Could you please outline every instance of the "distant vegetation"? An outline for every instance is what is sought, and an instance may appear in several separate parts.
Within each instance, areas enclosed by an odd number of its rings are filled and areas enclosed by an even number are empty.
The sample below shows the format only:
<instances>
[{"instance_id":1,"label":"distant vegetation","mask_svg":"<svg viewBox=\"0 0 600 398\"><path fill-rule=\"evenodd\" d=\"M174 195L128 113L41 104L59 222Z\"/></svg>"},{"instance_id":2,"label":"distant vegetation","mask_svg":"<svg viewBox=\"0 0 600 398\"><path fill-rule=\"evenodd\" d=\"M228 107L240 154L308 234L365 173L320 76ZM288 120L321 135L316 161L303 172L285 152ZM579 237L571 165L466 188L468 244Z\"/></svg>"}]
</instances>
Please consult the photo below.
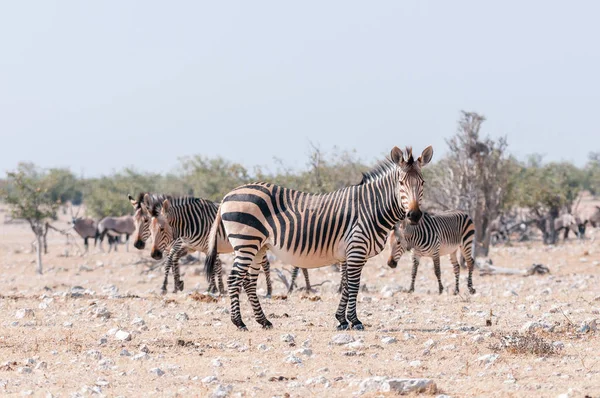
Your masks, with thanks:
<instances>
[{"instance_id":1,"label":"distant vegetation","mask_svg":"<svg viewBox=\"0 0 600 398\"><path fill-rule=\"evenodd\" d=\"M513 208L526 208L536 217L552 221L560 212L570 211L579 192L586 189L594 194L600 193L600 153L591 153L587 163L582 169L565 162L544 162L541 156L533 155L523 161L508 155L509 144L505 138L492 139L482 134L485 118L477 113L462 112L456 132L447 140L448 150L445 156L440 156L441 150L436 151L433 164L424 170L426 181L426 201L424 208L429 210L460 209L468 211L476 222L479 255L486 255L490 240L490 224L495 218ZM98 178L79 178L70 169L55 169L43 170L30 163L18 164L16 173L34 187L44 190L48 203L85 203L88 215L97 218L130 214L132 209L125 195L144 191L196 196L218 201L233 188L252 181L267 181L293 188L316 193L328 192L360 181L361 173L373 166L362 161L357 151L345 151L334 148L326 152L316 146L311 147L305 167L300 170L291 168L281 159L276 170L248 169L242 165L220 157L209 158L201 156L182 158L177 169L167 174L155 174L133 169L125 169L116 173ZM23 194L11 174L0 182L3 201L13 204L15 195ZM555 243L556 236L550 236L546 243Z\"/></svg>"}]
</instances>

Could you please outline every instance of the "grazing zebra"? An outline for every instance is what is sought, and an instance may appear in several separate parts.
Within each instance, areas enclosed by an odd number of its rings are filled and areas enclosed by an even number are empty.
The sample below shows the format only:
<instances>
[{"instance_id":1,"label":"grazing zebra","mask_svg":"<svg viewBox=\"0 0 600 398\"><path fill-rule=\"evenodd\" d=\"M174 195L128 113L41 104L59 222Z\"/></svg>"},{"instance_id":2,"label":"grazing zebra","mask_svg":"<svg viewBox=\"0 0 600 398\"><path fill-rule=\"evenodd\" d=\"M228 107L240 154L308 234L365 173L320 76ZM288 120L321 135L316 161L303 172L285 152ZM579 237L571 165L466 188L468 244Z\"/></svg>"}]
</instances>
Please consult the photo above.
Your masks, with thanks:
<instances>
[{"instance_id":1,"label":"grazing zebra","mask_svg":"<svg viewBox=\"0 0 600 398\"><path fill-rule=\"evenodd\" d=\"M390 157L363 175L362 183L325 194L310 194L267 183L256 183L244 185L233 190L224 197L211 230L209 248L205 264L207 276L213 273L217 249L218 238L225 233L235 252L235 259L228 281L232 321L240 330L247 330L240 313L239 293L242 284L251 303L256 321L265 328L273 327L261 308L256 292L256 281L260 263L265 259L267 249L271 251L281 260L302 268L316 268L339 262L346 263L346 281L336 316L340 330L349 328L349 320L354 329L365 329L356 314L356 302L362 269L367 259L380 253L385 245L390 231L396 223L408 216L412 223L418 223L422 214L419 207L423 194L423 180L421 168L430 162L433 152L431 147L426 148L417 160L413 159L412 150L408 147L406 160L400 148L394 147Z\"/></svg>"},{"instance_id":2,"label":"grazing zebra","mask_svg":"<svg viewBox=\"0 0 600 398\"><path fill-rule=\"evenodd\" d=\"M162 291L166 292L168 274L171 267L173 268L173 275L175 283L174 293L183 289L183 283L180 279L178 259L192 251L208 252L208 237L218 209L218 204L207 200L190 197L169 197L163 201L162 206L154 206L151 212L150 230L153 241L151 256L155 259L162 259L164 248L169 248ZM231 253L233 249L221 228L218 232L216 243L218 253ZM209 281L215 279L215 273L218 278L219 293L225 294L225 288L223 282L221 260L216 258L216 270L209 275ZM272 285L270 275L270 265L266 258L261 265L265 273L267 285L267 298L272 296Z\"/></svg>"},{"instance_id":3,"label":"grazing zebra","mask_svg":"<svg viewBox=\"0 0 600 398\"><path fill-rule=\"evenodd\" d=\"M454 270L456 284L454 294L459 294L459 277L460 269L457 254L459 249L468 266L468 288L470 293L474 294L475 290L472 286L472 275L474 264L472 249L475 232L474 224L469 215L461 211L450 211L437 214L424 213L420 223L416 225L407 225L403 222L399 223L390 236L391 253L387 265L396 269L397 263L406 250L413 250L412 258L413 262L411 285L408 292L413 292L420 257L432 257L434 264L434 271L438 281L440 295L443 290L440 267L440 256L449 254Z\"/></svg>"}]
</instances>

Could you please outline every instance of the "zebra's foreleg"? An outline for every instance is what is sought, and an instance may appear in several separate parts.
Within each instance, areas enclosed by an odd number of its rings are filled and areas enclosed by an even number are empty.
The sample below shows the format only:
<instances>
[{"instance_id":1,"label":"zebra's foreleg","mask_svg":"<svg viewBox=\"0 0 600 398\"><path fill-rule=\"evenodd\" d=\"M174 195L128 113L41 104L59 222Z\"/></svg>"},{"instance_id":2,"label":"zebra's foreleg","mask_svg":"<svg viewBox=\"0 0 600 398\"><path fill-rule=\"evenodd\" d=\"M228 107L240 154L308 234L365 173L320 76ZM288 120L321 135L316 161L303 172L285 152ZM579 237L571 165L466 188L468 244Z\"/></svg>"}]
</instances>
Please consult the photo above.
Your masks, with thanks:
<instances>
[{"instance_id":1,"label":"zebra's foreleg","mask_svg":"<svg viewBox=\"0 0 600 398\"><path fill-rule=\"evenodd\" d=\"M415 282L419 264L419 257L413 254L412 258L413 262L412 274L411 277L411 283L410 287L409 292L410 293L414 292Z\"/></svg>"},{"instance_id":2,"label":"zebra's foreleg","mask_svg":"<svg viewBox=\"0 0 600 398\"><path fill-rule=\"evenodd\" d=\"M341 286L341 296L339 305L335 315L336 319L339 321L339 325L337 327L338 330L346 330L350 327L348 321L346 317L346 313L348 301L348 285L346 282L347 268L345 263L341 264L342 268L342 274L340 288Z\"/></svg>"},{"instance_id":3,"label":"zebra's foreleg","mask_svg":"<svg viewBox=\"0 0 600 398\"><path fill-rule=\"evenodd\" d=\"M460 266L457 257L457 251L454 252L450 254L450 259L453 266L453 269L455 277L455 286L454 295L457 295L459 292L459 286Z\"/></svg>"},{"instance_id":4,"label":"zebra's foreleg","mask_svg":"<svg viewBox=\"0 0 600 398\"><path fill-rule=\"evenodd\" d=\"M441 279L440 258L439 253L435 253L433 257L434 268L434 272L438 282L439 292L439 294L442 294L443 290L443 285Z\"/></svg>"},{"instance_id":5,"label":"zebra's foreleg","mask_svg":"<svg viewBox=\"0 0 600 398\"><path fill-rule=\"evenodd\" d=\"M346 267L345 263L340 263L339 265L341 273L341 277L340 282L338 289L338 293L342 293L344 284L347 282L347 278Z\"/></svg>"},{"instance_id":6,"label":"zebra's foreleg","mask_svg":"<svg viewBox=\"0 0 600 398\"><path fill-rule=\"evenodd\" d=\"M362 259L353 260L352 263L348 262L347 265L347 284L346 282L348 296L347 313L347 319L352 325L352 329L359 330L364 330L364 327L357 317L357 311L356 307L357 303L357 296L360 286L360 279L362 270L365 263L366 259L362 258Z\"/></svg>"},{"instance_id":7,"label":"zebra's foreleg","mask_svg":"<svg viewBox=\"0 0 600 398\"><path fill-rule=\"evenodd\" d=\"M299 269L298 267L294 267L292 272L290 285L288 290L288 294L291 294L294 288L295 282L298 275Z\"/></svg>"},{"instance_id":8,"label":"zebra's foreleg","mask_svg":"<svg viewBox=\"0 0 600 398\"><path fill-rule=\"evenodd\" d=\"M181 279L179 265L179 259L186 255L188 252L187 248L183 246L179 246L175 245L170 251L169 256L172 258L171 261L173 271L174 283L174 288L173 293L177 293L179 291L183 291L184 283Z\"/></svg>"},{"instance_id":9,"label":"zebra's foreleg","mask_svg":"<svg viewBox=\"0 0 600 398\"><path fill-rule=\"evenodd\" d=\"M265 253L261 261L261 265L264 272L267 286L267 291L266 298L271 298L272 296L272 283L270 273L270 264L266 256L266 250Z\"/></svg>"}]
</instances>

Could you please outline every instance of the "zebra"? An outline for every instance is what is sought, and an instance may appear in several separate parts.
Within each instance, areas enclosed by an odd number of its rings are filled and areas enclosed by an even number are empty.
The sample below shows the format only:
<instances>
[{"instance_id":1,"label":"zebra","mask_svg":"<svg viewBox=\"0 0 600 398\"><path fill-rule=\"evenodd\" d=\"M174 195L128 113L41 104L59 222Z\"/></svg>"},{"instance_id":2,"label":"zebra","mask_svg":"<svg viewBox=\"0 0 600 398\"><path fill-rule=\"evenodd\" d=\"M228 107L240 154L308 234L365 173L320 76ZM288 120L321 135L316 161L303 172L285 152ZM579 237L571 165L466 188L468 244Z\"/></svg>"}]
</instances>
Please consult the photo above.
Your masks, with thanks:
<instances>
[{"instance_id":1,"label":"zebra","mask_svg":"<svg viewBox=\"0 0 600 398\"><path fill-rule=\"evenodd\" d=\"M174 294L179 290L183 290L183 283L180 279L178 259L191 251L208 252L208 237L218 209L218 204L208 200L190 197L169 197L163 201L162 206L155 206L151 214L150 229L153 242L151 256L158 260L162 258L165 247L169 248L162 291L166 293L168 273L172 265L175 284ZM229 253L234 250L225 236L223 231L218 231L217 244L218 253ZM222 276L222 268L221 261L217 258L215 271L210 274L209 281L215 280L215 273L218 277L219 292L224 295L225 291ZM265 274L267 285L267 297L270 298L272 294L272 285L270 275L270 263L266 260L261 264Z\"/></svg>"},{"instance_id":2,"label":"zebra","mask_svg":"<svg viewBox=\"0 0 600 398\"><path fill-rule=\"evenodd\" d=\"M226 235L235 252L233 267L228 279L228 287L231 304L231 321L241 330L247 330L240 313L239 295L242 284L253 309L255 320L265 328L272 328L272 323L266 318L256 294L256 281L259 270L258 265L264 260L268 249L280 259L301 268L317 268L337 262L346 263L346 280L336 315L339 331L351 327L360 330L365 329L356 314L356 301L359 288L361 271L367 259L380 253L385 245L390 231L397 222L407 217L413 223L418 223L422 214L419 207L422 200L424 181L421 170L432 159L433 151L431 147L426 148L418 159L414 159L411 148L406 147L406 158L398 146L391 150L391 156L363 175L362 182L327 194L312 194L261 182L243 185L228 193L222 201L210 234L209 250L205 262L206 275L213 274L219 237Z\"/></svg>"},{"instance_id":3,"label":"zebra","mask_svg":"<svg viewBox=\"0 0 600 398\"><path fill-rule=\"evenodd\" d=\"M134 246L140 250L144 250L146 241L151 237L150 225L152 214L158 214L162 208L163 203L167 199L172 199L174 196L162 194L153 194L141 192L138 196L137 200L130 195L127 196L134 209L134 216L135 230L133 234ZM165 280L162 289L163 294L166 293L166 289L168 274L172 264L168 261L166 268ZM212 277L208 289L210 293L217 293L217 285L214 277ZM159 247L160 251L170 250L165 240ZM221 275L221 269L216 274ZM222 293L224 293L224 288L222 285ZM179 287L183 288L182 283Z\"/></svg>"},{"instance_id":4,"label":"zebra","mask_svg":"<svg viewBox=\"0 0 600 398\"><path fill-rule=\"evenodd\" d=\"M439 293L443 293L443 286L441 280L440 257L449 253L455 276L455 295L459 293L459 279L460 269L457 254L459 250L467 263L468 271L468 288L471 295L476 292L472 285L472 275L474 264L472 253L473 241L475 237L475 226L469 215L461 211L448 211L434 215L424 212L421 221L418 225L407 225L403 222L398 223L390 237L391 252L388 261L388 267L396 268L398 262L405 251L413 249L412 258L413 263L411 284L408 292L414 292L414 286L420 257L432 257L434 264L434 271L438 281Z\"/></svg>"},{"instance_id":5,"label":"zebra","mask_svg":"<svg viewBox=\"0 0 600 398\"><path fill-rule=\"evenodd\" d=\"M288 294L292 293L300 268L298 267L294 267L292 272L290 285L288 290ZM305 291L308 292L312 292L313 290L311 286L308 270L306 268L302 268L303 275L305 280Z\"/></svg>"}]
</instances>

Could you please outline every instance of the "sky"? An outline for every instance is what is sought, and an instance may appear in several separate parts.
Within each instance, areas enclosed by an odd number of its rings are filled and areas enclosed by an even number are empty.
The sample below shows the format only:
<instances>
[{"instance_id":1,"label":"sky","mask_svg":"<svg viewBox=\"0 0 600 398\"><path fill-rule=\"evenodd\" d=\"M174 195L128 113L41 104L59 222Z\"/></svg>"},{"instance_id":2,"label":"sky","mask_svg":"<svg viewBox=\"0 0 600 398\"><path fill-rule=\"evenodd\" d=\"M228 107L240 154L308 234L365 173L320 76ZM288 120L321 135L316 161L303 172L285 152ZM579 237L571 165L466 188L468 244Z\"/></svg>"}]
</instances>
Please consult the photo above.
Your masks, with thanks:
<instances>
[{"instance_id":1,"label":"sky","mask_svg":"<svg viewBox=\"0 0 600 398\"><path fill-rule=\"evenodd\" d=\"M435 160L446 152L445 139L454 133L461 110L481 112L487 119L481 130L493 137L507 136L511 153L519 157L538 152L548 161L563 160L583 165L590 151L600 151L600 131L597 117L600 111L600 1L426 1L422 0L338 1L176 1L29 1L0 2L0 173L14 169L19 161L31 161L43 167L67 167L88 177L103 175L128 167L155 172L168 172L177 166L179 158L192 155L221 156L244 165L276 168L276 157L292 168L304 168L311 141L326 152L335 146L343 150L356 149L361 160L374 161L388 154L392 147L412 145L417 152L433 144Z\"/></svg>"}]
</instances>

